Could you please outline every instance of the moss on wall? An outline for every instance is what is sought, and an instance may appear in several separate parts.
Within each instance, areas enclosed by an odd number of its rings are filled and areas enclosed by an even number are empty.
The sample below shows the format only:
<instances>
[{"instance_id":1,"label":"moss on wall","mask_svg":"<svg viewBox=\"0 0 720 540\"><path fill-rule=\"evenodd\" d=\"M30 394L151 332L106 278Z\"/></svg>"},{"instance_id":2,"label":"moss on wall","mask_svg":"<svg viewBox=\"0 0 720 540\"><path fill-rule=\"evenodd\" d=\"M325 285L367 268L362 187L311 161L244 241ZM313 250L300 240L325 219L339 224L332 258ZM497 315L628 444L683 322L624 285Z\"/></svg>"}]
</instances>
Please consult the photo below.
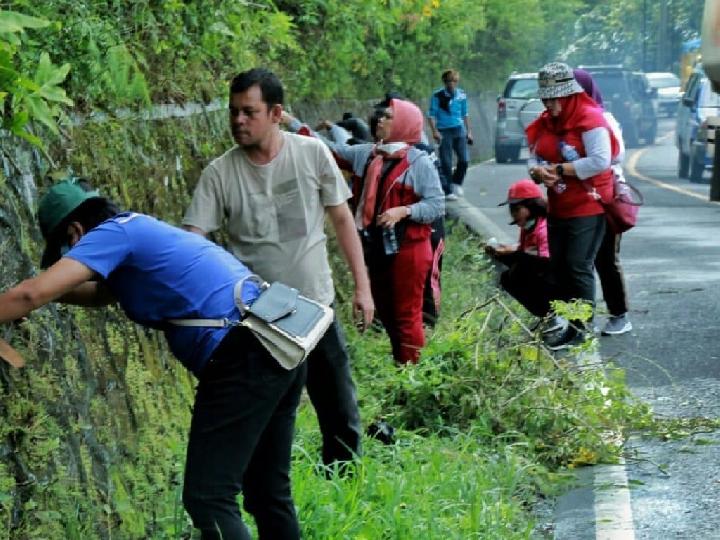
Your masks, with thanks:
<instances>
[{"instance_id":1,"label":"moss on wall","mask_svg":"<svg viewBox=\"0 0 720 540\"><path fill-rule=\"evenodd\" d=\"M0 335L10 341L27 359L27 368L17 371L0 362L0 539L176 538L190 530L180 500L187 434L195 381L169 353L162 335L130 323L118 309L94 310L49 304L32 314L26 322L0 327ZM178 224L203 166L231 146L225 110L206 111L191 116L149 120L110 117L76 124L63 140L53 141L48 150L55 169L84 175L122 207L151 214ZM36 273L43 242L34 218L38 195L52 182L45 175L51 170L47 158L15 141L0 138L0 256L3 262L0 284L2 290ZM310 121L339 118L344 110L362 111L369 104L342 101L319 106L297 104L296 113Z\"/></svg>"},{"instance_id":2,"label":"moss on wall","mask_svg":"<svg viewBox=\"0 0 720 540\"><path fill-rule=\"evenodd\" d=\"M195 383L167 349L161 335L128 322L118 309L92 310L51 305L37 311L26 321L0 330L25 357L29 366L19 371L0 365L0 538L172 538L188 526L178 499L182 478L186 437ZM73 129L69 139L56 142L49 151L58 168L88 176L106 194L126 208L146 212L177 223L190 198L190 188L209 158L229 147L224 110L182 118L148 121L128 119L87 122ZM43 241L33 220L38 194L51 181L44 179L49 167L39 154L5 139L3 146L3 174L0 178L0 255L3 261L2 290L36 272Z\"/></svg>"}]
</instances>

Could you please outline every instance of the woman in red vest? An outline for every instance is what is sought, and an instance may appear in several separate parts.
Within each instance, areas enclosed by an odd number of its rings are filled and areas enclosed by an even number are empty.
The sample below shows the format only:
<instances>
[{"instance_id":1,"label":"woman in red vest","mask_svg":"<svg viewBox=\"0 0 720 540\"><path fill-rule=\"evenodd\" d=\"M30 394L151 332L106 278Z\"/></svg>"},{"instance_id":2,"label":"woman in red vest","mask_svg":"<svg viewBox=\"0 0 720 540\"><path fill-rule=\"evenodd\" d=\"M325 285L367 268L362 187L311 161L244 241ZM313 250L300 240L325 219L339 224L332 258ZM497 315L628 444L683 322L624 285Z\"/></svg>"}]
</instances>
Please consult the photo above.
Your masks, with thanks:
<instances>
[{"instance_id":1,"label":"woman in red vest","mask_svg":"<svg viewBox=\"0 0 720 540\"><path fill-rule=\"evenodd\" d=\"M370 125L377 144L340 145L324 138L342 169L352 172L353 203L356 225L362 239L377 314L389 337L395 361L401 364L417 363L424 343L423 298L426 278L433 264L433 253L431 245L431 224L445 213L445 198L437 169L427 152L415 147L422 140L423 114L415 104L401 99L390 99L388 104L377 106ZM318 135L287 113L285 122L291 130L307 135Z\"/></svg>"},{"instance_id":2,"label":"woman in red vest","mask_svg":"<svg viewBox=\"0 0 720 540\"><path fill-rule=\"evenodd\" d=\"M548 187L548 230L552 267L558 287L558 299L568 301L576 299L584 301L594 307L595 295L594 261L605 231L605 221L602 201L608 201L612 196L613 174L610 161L619 152L619 145L604 117L602 109L588 96L574 78L571 68L566 64L554 62L544 66L538 73L539 95L547 109L526 130L531 156L528 164L531 179ZM586 339L587 330L582 322L572 321L565 331L548 337L547 346L555 350L579 344Z\"/></svg>"}]
</instances>

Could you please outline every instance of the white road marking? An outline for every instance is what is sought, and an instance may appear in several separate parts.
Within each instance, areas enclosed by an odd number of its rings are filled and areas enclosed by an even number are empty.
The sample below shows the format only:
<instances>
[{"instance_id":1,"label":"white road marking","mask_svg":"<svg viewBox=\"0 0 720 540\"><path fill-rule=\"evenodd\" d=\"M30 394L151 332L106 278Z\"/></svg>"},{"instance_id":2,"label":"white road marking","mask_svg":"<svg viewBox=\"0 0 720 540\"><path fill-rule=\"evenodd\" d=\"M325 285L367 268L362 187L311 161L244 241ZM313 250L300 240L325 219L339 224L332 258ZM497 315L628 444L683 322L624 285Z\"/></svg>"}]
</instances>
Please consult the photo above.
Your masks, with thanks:
<instances>
[{"instance_id":1,"label":"white road marking","mask_svg":"<svg viewBox=\"0 0 720 540\"><path fill-rule=\"evenodd\" d=\"M594 481L594 505L596 540L635 540L634 523L632 512L630 492L625 462L622 457L617 465L610 465L596 466Z\"/></svg>"},{"instance_id":2,"label":"white road marking","mask_svg":"<svg viewBox=\"0 0 720 540\"><path fill-rule=\"evenodd\" d=\"M606 465L597 465L593 467L594 481L593 497L594 501L593 508L595 518L595 540L635 540L634 523L632 511L629 484L624 460L621 455L618 464ZM591 367L600 370L604 369L598 349L594 349L590 352L579 355L577 359L578 365Z\"/></svg>"}]
</instances>

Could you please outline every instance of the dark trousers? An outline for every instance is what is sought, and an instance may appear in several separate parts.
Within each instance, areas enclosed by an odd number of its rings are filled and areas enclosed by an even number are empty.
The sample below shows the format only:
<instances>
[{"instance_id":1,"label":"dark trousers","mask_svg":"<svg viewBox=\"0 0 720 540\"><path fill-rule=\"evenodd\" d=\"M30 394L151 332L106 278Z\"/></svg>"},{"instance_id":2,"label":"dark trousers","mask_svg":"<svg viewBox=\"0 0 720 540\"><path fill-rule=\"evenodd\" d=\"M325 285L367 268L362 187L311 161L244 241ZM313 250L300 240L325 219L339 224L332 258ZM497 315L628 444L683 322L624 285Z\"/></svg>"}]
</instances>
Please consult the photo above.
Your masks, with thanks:
<instances>
[{"instance_id":1,"label":"dark trousers","mask_svg":"<svg viewBox=\"0 0 720 540\"><path fill-rule=\"evenodd\" d=\"M617 316L627 313L628 309L627 295L623 272L619 258L621 239L621 234L616 234L607 226L606 231L595 260L595 267L599 276L604 299L610 315Z\"/></svg>"},{"instance_id":2,"label":"dark trousers","mask_svg":"<svg viewBox=\"0 0 720 540\"><path fill-rule=\"evenodd\" d=\"M441 139L439 147L439 156L442 174L446 182L451 181L453 184L462 185L468 166L467 134L464 127L456 127L454 128L440 129ZM455 170L453 172L453 151L457 156L457 162ZM450 192L450 185L443 186L446 194Z\"/></svg>"},{"instance_id":3,"label":"dark trousers","mask_svg":"<svg viewBox=\"0 0 720 540\"><path fill-rule=\"evenodd\" d=\"M349 461L361 453L361 443L362 431L355 387L352 377L345 337L336 318L326 333L307 359L307 392L316 411L323 441L322 456L323 462L327 465L337 462Z\"/></svg>"},{"instance_id":4,"label":"dark trousers","mask_svg":"<svg viewBox=\"0 0 720 540\"><path fill-rule=\"evenodd\" d=\"M499 261L507 265L508 269L502 272L500 276L500 283L502 287L531 313L539 317L544 317L550 312L550 302L555 296L555 288L550 278L550 259L516 252L507 257L498 257Z\"/></svg>"},{"instance_id":5,"label":"dark trousers","mask_svg":"<svg viewBox=\"0 0 720 540\"><path fill-rule=\"evenodd\" d=\"M605 215L599 215L560 219L552 217L548 220L548 232L553 276L558 288L557 293L557 299L565 301L576 299L583 300L594 306L595 302L595 288L594 265L597 253L604 236L606 224Z\"/></svg>"},{"instance_id":6,"label":"dark trousers","mask_svg":"<svg viewBox=\"0 0 720 540\"><path fill-rule=\"evenodd\" d=\"M296 411L305 379L306 362L290 371L284 369L269 355L248 329L236 327L227 335L214 354L212 360L200 375L193 412L187 454L183 502L196 528L201 530L203 540L247 540L251 538L239 511L237 496L242 490L245 508L255 518L260 539L299 539L300 533L290 488L290 461Z\"/></svg>"}]
</instances>

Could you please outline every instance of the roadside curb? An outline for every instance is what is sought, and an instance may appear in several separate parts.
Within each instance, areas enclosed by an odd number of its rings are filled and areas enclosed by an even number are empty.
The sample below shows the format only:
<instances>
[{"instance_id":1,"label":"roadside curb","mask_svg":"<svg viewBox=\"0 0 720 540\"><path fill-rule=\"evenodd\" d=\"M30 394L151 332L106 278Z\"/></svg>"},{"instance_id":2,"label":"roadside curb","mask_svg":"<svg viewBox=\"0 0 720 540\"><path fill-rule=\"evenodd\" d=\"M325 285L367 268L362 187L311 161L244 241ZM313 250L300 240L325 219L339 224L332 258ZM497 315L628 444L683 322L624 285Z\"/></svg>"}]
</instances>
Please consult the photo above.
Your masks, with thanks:
<instances>
[{"instance_id":1,"label":"roadside curb","mask_svg":"<svg viewBox=\"0 0 720 540\"><path fill-rule=\"evenodd\" d=\"M476 233L487 239L494 237L501 243L510 243L514 241L506 232L499 227L483 212L463 199L456 201L446 201L446 210L449 217L455 218L461 221Z\"/></svg>"}]
</instances>

